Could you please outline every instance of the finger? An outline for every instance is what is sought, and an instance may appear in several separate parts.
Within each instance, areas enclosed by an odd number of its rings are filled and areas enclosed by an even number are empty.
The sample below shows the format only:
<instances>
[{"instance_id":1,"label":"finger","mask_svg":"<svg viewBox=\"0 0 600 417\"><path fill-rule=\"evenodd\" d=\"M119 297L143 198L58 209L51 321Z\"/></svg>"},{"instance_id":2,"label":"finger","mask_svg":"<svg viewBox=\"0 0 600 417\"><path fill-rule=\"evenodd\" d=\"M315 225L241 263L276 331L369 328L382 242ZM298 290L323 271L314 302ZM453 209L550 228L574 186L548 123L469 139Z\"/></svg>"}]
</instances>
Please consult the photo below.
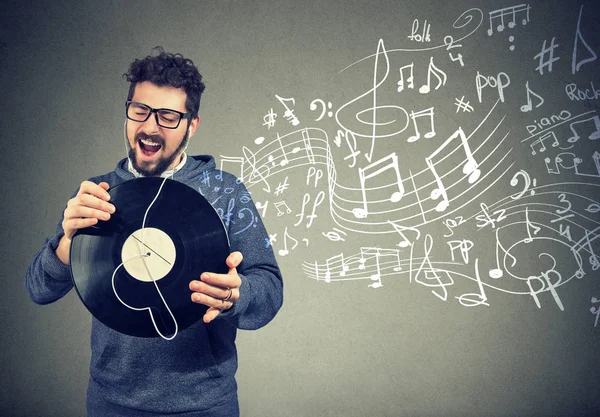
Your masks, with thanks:
<instances>
[{"instance_id":1,"label":"finger","mask_svg":"<svg viewBox=\"0 0 600 417\"><path fill-rule=\"evenodd\" d=\"M90 181L83 181L80 186L78 193L78 195L86 194L90 194L95 196L100 199L107 201L110 199L110 195L108 193L106 189L101 186ZM109 184L104 183L107 185Z\"/></svg>"},{"instance_id":2,"label":"finger","mask_svg":"<svg viewBox=\"0 0 600 417\"><path fill-rule=\"evenodd\" d=\"M215 286L223 288L236 288L240 287L241 283L241 279L237 273L220 274L209 272L203 272L200 278L202 282Z\"/></svg>"},{"instance_id":3,"label":"finger","mask_svg":"<svg viewBox=\"0 0 600 417\"><path fill-rule=\"evenodd\" d=\"M216 308L209 308L203 317L204 324L205 323L209 323L217 317L221 312L222 311Z\"/></svg>"},{"instance_id":4,"label":"finger","mask_svg":"<svg viewBox=\"0 0 600 417\"><path fill-rule=\"evenodd\" d=\"M225 287L212 285L201 281L194 280L190 282L189 286L190 290L200 293L204 294L217 300L223 300L228 297L229 297L229 301L233 301L233 289L230 290L231 287Z\"/></svg>"},{"instance_id":5,"label":"finger","mask_svg":"<svg viewBox=\"0 0 600 417\"><path fill-rule=\"evenodd\" d=\"M102 183L97 184L101 187L106 191L108 191L110 187L108 183L106 182L100 182Z\"/></svg>"},{"instance_id":6,"label":"finger","mask_svg":"<svg viewBox=\"0 0 600 417\"><path fill-rule=\"evenodd\" d=\"M231 253L226 260L226 264L232 269L237 268L242 261L243 260L243 256L241 252L237 251Z\"/></svg>"},{"instance_id":7,"label":"finger","mask_svg":"<svg viewBox=\"0 0 600 417\"><path fill-rule=\"evenodd\" d=\"M76 202L72 205L76 206L79 205L97 209L111 214L115 212L115 206L108 202L100 199L95 196L89 194L86 194L76 197Z\"/></svg>"},{"instance_id":8,"label":"finger","mask_svg":"<svg viewBox=\"0 0 600 417\"><path fill-rule=\"evenodd\" d=\"M105 211L92 208L80 205L69 207L65 210L65 219L86 218L94 218L100 220L105 220L105 221L110 219L110 213Z\"/></svg>"},{"instance_id":9,"label":"finger","mask_svg":"<svg viewBox=\"0 0 600 417\"><path fill-rule=\"evenodd\" d=\"M65 235L68 239L72 239L73 235L74 235L76 230L92 226L98 223L98 219L94 218L82 219L84 218L77 218L63 222L63 228Z\"/></svg>"},{"instance_id":10,"label":"finger","mask_svg":"<svg viewBox=\"0 0 600 417\"><path fill-rule=\"evenodd\" d=\"M233 304L231 301L224 301L221 299L217 299L203 293L197 292L191 293L191 300L196 303L204 305L210 308L214 308L222 310L230 309Z\"/></svg>"}]
</instances>

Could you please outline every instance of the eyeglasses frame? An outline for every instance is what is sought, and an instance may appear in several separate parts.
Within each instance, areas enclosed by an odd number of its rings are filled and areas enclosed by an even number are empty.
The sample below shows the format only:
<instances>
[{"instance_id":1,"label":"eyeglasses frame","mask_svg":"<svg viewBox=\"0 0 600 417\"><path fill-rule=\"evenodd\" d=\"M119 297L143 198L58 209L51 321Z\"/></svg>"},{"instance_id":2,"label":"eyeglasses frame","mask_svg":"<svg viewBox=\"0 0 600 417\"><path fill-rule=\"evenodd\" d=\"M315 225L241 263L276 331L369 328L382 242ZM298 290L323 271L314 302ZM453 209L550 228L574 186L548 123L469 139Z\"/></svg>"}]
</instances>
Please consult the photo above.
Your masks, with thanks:
<instances>
[{"instance_id":1,"label":"eyeglasses frame","mask_svg":"<svg viewBox=\"0 0 600 417\"><path fill-rule=\"evenodd\" d=\"M183 113L179 111L171 109L165 108L159 108L155 109L143 103L130 100L125 102L126 110L126 118L135 122L143 123L147 121L153 112L154 113L156 122L158 126L168 129L177 129L180 124L182 119L191 119L192 112ZM128 116L128 106L133 103L138 104L146 107L150 110L147 116L143 121L133 119ZM158 111L168 111L176 113L180 115L179 121L175 127L163 126L160 122L158 116Z\"/></svg>"}]
</instances>

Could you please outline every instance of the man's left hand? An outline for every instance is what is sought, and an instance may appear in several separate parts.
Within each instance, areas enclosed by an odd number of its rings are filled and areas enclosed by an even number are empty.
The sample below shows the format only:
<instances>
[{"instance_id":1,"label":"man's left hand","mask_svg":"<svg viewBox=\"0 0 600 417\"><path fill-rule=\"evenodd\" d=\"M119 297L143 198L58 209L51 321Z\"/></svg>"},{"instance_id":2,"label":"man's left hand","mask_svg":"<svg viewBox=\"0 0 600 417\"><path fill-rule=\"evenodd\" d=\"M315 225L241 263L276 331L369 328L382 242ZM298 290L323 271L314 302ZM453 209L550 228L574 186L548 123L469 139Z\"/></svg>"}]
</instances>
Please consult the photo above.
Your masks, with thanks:
<instances>
[{"instance_id":1,"label":"man's left hand","mask_svg":"<svg viewBox=\"0 0 600 417\"><path fill-rule=\"evenodd\" d=\"M214 319L223 311L231 308L234 302L240 298L239 288L241 284L241 280L236 269L243 259L241 252L233 252L225 259L230 271L226 274L221 274L209 272L202 273L199 280L191 281L189 285L190 290L194 291L191 295L192 301L209 307L203 318L204 323L209 323Z\"/></svg>"}]
</instances>

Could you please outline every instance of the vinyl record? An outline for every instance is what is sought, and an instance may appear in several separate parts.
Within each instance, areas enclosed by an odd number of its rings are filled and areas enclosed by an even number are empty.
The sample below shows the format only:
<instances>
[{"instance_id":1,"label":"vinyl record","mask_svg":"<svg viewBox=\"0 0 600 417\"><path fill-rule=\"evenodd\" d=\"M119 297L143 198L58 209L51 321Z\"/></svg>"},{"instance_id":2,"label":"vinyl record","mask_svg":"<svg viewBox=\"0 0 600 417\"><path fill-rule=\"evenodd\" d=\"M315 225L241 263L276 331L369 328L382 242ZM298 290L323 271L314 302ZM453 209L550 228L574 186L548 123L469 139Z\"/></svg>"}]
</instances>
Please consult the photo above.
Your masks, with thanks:
<instances>
[{"instance_id":1,"label":"vinyl record","mask_svg":"<svg viewBox=\"0 0 600 417\"><path fill-rule=\"evenodd\" d=\"M160 333L165 336L173 335L176 328L169 309L175 318L179 332L200 320L208 308L191 301L190 281L198 279L203 272L227 273L228 268L225 261L230 252L228 238L219 215L205 198L194 189L177 181L155 177L130 180L109 189L110 201L117 209L108 221L99 221L95 226L79 230L72 239L70 252L71 274L77 293L88 310L100 321L109 327L124 334L141 337L158 337L150 312ZM148 212L143 229L144 215L158 192L158 196Z\"/></svg>"}]
</instances>

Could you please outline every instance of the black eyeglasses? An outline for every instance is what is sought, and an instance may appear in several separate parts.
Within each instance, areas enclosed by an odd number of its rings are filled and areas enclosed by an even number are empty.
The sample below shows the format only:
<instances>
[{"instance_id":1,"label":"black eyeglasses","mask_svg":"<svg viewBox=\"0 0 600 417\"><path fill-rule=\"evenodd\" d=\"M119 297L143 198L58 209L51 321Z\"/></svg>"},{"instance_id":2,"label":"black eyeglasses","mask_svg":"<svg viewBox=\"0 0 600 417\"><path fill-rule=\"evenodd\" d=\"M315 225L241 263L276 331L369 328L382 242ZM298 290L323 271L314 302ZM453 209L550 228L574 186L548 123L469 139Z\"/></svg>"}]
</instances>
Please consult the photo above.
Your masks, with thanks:
<instances>
[{"instance_id":1,"label":"black eyeglasses","mask_svg":"<svg viewBox=\"0 0 600 417\"><path fill-rule=\"evenodd\" d=\"M145 122L153 112L155 115L157 124L162 127L170 129L175 129L179 126L181 119L190 119L192 112L183 113L175 110L162 108L154 109L142 103L131 101L126 101L126 117L132 121L141 122Z\"/></svg>"}]
</instances>

